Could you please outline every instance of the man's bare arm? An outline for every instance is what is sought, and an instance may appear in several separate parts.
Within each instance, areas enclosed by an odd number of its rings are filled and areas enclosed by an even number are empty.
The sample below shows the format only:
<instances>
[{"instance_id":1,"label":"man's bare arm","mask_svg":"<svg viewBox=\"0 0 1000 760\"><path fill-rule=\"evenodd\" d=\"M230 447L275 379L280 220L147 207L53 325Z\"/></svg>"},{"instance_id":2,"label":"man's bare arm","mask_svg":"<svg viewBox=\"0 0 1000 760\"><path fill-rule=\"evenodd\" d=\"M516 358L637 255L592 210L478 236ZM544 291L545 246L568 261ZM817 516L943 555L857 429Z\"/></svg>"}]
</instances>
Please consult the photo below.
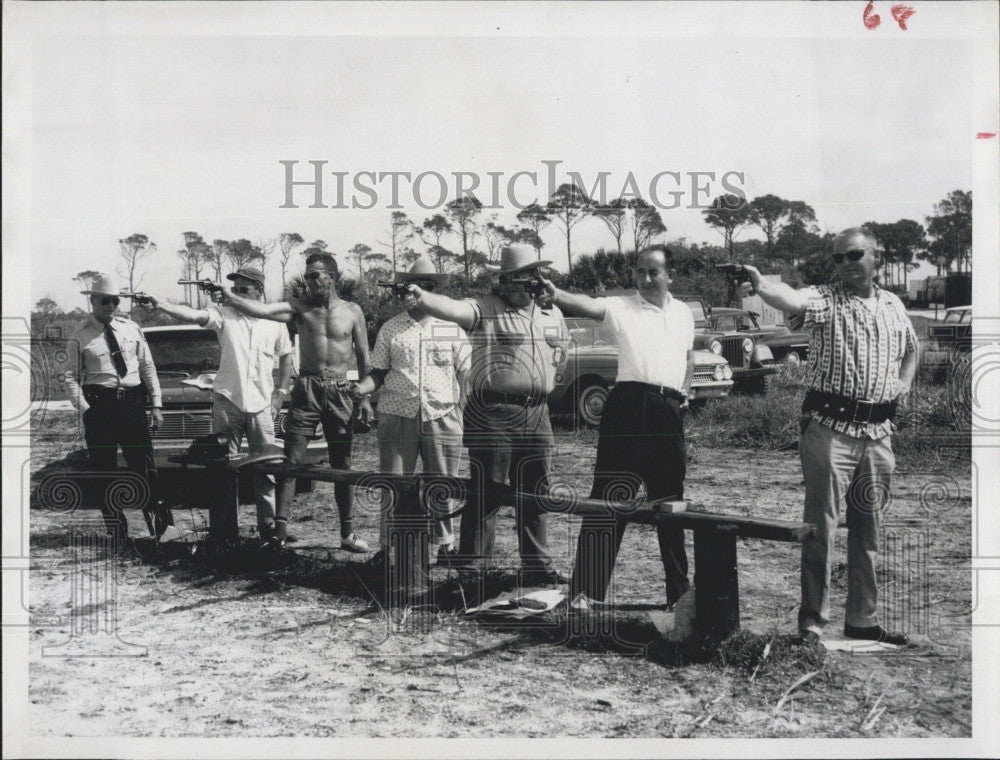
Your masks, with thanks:
<instances>
[{"instance_id":1,"label":"man's bare arm","mask_svg":"<svg viewBox=\"0 0 1000 760\"><path fill-rule=\"evenodd\" d=\"M354 324L352 330L352 334L359 378L362 378L369 374L370 359L367 329L364 313L358 305L352 303L354 315Z\"/></svg>"},{"instance_id":2,"label":"man's bare arm","mask_svg":"<svg viewBox=\"0 0 1000 760\"><path fill-rule=\"evenodd\" d=\"M160 311L182 322L197 324L201 326L207 325L209 318L209 312L205 309L197 309L181 304L175 304L160 300L152 296L149 296L149 302L152 309Z\"/></svg>"},{"instance_id":3,"label":"man's bare arm","mask_svg":"<svg viewBox=\"0 0 1000 760\"><path fill-rule=\"evenodd\" d=\"M899 381L896 390L896 397L905 395L910 392L915 375L918 367L919 359L919 349L908 351L904 356L901 363Z\"/></svg>"},{"instance_id":4,"label":"man's bare arm","mask_svg":"<svg viewBox=\"0 0 1000 760\"><path fill-rule=\"evenodd\" d=\"M354 395L359 397L373 393L381 387L389 370L372 368L367 375L361 376L361 380L357 384Z\"/></svg>"},{"instance_id":5,"label":"man's bare arm","mask_svg":"<svg viewBox=\"0 0 1000 760\"><path fill-rule=\"evenodd\" d=\"M222 301L232 306L243 313L253 317L262 318L285 323L292 322L298 312L292 303L285 301L270 303L265 303L243 298L234 294L229 288L222 286Z\"/></svg>"},{"instance_id":6,"label":"man's bare arm","mask_svg":"<svg viewBox=\"0 0 1000 760\"><path fill-rule=\"evenodd\" d=\"M764 301L776 309L796 315L803 315L807 305L812 295L811 289L796 289L784 283L768 281L763 279L760 273L755 267L748 265L743 265L750 272L752 288Z\"/></svg>"},{"instance_id":7,"label":"man's bare arm","mask_svg":"<svg viewBox=\"0 0 1000 760\"><path fill-rule=\"evenodd\" d=\"M598 299L582 294L573 294L558 288L549 280L539 277L555 304L563 311L566 316L577 317L587 317L599 321L603 321L606 314L606 306L603 299Z\"/></svg>"},{"instance_id":8,"label":"man's bare arm","mask_svg":"<svg viewBox=\"0 0 1000 760\"><path fill-rule=\"evenodd\" d=\"M693 349L689 349L687 353L686 371L682 386L682 391L689 396L695 368L695 354Z\"/></svg>"},{"instance_id":9,"label":"man's bare arm","mask_svg":"<svg viewBox=\"0 0 1000 760\"><path fill-rule=\"evenodd\" d=\"M287 390L290 382L293 370L293 354L290 352L279 358L278 370L276 384L276 388Z\"/></svg>"},{"instance_id":10,"label":"man's bare arm","mask_svg":"<svg viewBox=\"0 0 1000 760\"><path fill-rule=\"evenodd\" d=\"M475 320L475 310L471 303L454 299L444 295L422 290L417 285L411 284L409 292L404 298L404 305L408 308L418 304L429 315L457 324L465 330L471 329Z\"/></svg>"}]
</instances>

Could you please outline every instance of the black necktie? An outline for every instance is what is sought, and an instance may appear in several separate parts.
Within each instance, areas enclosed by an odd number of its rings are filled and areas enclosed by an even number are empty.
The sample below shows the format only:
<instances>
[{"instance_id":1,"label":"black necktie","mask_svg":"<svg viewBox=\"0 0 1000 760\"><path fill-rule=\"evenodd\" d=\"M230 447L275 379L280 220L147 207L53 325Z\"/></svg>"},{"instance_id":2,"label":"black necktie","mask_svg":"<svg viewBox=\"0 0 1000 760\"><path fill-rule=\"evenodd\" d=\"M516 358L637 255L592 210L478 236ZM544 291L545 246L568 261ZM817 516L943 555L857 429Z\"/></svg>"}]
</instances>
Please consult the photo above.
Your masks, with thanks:
<instances>
[{"instance_id":1,"label":"black necktie","mask_svg":"<svg viewBox=\"0 0 1000 760\"><path fill-rule=\"evenodd\" d=\"M113 362L116 370L119 377L124 377L127 373L127 367L118 342L113 330L109 324L106 324L104 328L105 337L110 350Z\"/></svg>"}]
</instances>

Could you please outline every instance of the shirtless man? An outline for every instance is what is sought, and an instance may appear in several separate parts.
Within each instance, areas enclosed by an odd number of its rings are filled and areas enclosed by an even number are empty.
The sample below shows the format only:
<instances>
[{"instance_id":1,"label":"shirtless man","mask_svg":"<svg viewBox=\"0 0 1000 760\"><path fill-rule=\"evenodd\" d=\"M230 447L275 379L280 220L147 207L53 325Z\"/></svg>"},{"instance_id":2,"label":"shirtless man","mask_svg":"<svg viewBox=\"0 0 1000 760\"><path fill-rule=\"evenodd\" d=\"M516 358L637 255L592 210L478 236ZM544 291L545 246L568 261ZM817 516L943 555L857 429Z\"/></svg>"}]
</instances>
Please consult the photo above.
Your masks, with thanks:
<instances>
[{"instance_id":1,"label":"shirtless man","mask_svg":"<svg viewBox=\"0 0 1000 760\"><path fill-rule=\"evenodd\" d=\"M269 304L238 297L227 288L223 290L223 301L251 316L295 324L299 336L301 368L293 386L285 436L285 457L295 465L304 461L309 440L315 433L317 424L321 423L328 444L330 465L336 469L349 469L355 404L348 392L349 384L347 376L351 354L355 355L359 376L364 377L370 371L368 340L364 314L357 304L341 299L335 290L339 272L335 258L329 253L317 252L307 256L305 276L307 291L303 297ZM335 489L342 537L341 548L356 553L369 552L369 546L352 531L353 486L337 482ZM295 492L295 478L279 480L273 541L279 549L287 538L287 527ZM369 400L361 400L359 412L363 424L371 421L373 413Z\"/></svg>"}]
</instances>

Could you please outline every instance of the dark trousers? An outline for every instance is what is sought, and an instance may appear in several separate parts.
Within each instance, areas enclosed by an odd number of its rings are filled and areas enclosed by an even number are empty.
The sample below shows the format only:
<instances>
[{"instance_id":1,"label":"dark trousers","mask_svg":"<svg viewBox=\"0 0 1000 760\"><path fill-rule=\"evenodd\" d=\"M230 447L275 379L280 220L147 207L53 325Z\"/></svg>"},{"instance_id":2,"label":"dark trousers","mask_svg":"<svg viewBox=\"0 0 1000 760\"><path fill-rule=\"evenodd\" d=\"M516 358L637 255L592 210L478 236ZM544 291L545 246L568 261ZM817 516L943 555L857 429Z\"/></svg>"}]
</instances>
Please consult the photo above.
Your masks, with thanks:
<instances>
[{"instance_id":1,"label":"dark trousers","mask_svg":"<svg viewBox=\"0 0 1000 760\"><path fill-rule=\"evenodd\" d=\"M500 500L490 489L491 484L504 484L509 479L511 487L520 492L539 493L547 490L554 441L547 404L529 407L506 404L484 404L473 397L466 406L464 441L469 450L471 477L483 486L471 490L461 520L459 554L469 562L485 565L494 553L496 523ZM530 571L549 571L553 565L547 546L544 514L535 503L522 503L519 498L515 504L515 516L519 553L523 569Z\"/></svg>"},{"instance_id":2,"label":"dark trousers","mask_svg":"<svg viewBox=\"0 0 1000 760\"><path fill-rule=\"evenodd\" d=\"M149 486L150 500L141 506L149 517L153 531L157 536L169 525L173 523L170 511L161 506L157 497L157 474L143 397L137 393L122 399L87 397L89 407L83 416L86 443L91 469L100 472L112 472L117 470L117 452L120 447L128 469L143 478ZM127 536L128 524L121 507L108 498L107 487L111 481L103 478L93 478L88 498L100 507L108 530L122 540Z\"/></svg>"},{"instance_id":3,"label":"dark trousers","mask_svg":"<svg viewBox=\"0 0 1000 760\"><path fill-rule=\"evenodd\" d=\"M683 500L683 486L686 469L686 451L683 427L683 417L678 401L634 384L619 384L613 389L602 413L592 498L625 505L635 499L640 483L645 485L647 498ZM627 522L620 512L613 516L584 516L578 541L571 587L571 598L581 592L594 600L604 601ZM665 573L667 602L673 605L689 587L688 569L683 530L661 523L656 528Z\"/></svg>"}]
</instances>

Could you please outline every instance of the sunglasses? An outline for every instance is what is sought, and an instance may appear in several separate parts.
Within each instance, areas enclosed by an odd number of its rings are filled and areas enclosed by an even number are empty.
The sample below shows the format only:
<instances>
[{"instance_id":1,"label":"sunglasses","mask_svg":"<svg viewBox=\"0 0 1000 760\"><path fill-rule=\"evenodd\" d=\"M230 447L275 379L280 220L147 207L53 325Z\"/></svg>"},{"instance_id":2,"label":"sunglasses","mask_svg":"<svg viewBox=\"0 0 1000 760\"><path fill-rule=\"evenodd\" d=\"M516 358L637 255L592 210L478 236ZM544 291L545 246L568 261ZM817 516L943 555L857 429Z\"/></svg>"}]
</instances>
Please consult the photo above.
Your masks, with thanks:
<instances>
[{"instance_id":1,"label":"sunglasses","mask_svg":"<svg viewBox=\"0 0 1000 760\"><path fill-rule=\"evenodd\" d=\"M119 297L113 296L109 296L98 299L98 303L103 306L113 305L118 306L121 300Z\"/></svg>"},{"instance_id":2,"label":"sunglasses","mask_svg":"<svg viewBox=\"0 0 1000 760\"><path fill-rule=\"evenodd\" d=\"M318 271L314 271L304 274L305 281L314 282L319 280L323 273Z\"/></svg>"},{"instance_id":3,"label":"sunglasses","mask_svg":"<svg viewBox=\"0 0 1000 760\"><path fill-rule=\"evenodd\" d=\"M245 295L250 292L251 288L247 286L237 286L232 288L232 292L233 292L239 295Z\"/></svg>"},{"instance_id":4,"label":"sunglasses","mask_svg":"<svg viewBox=\"0 0 1000 760\"><path fill-rule=\"evenodd\" d=\"M867 251L863 249L854 249L841 253L833 253L832 256L834 262L838 264L843 263L845 256L852 262L857 262L861 260Z\"/></svg>"}]
</instances>

